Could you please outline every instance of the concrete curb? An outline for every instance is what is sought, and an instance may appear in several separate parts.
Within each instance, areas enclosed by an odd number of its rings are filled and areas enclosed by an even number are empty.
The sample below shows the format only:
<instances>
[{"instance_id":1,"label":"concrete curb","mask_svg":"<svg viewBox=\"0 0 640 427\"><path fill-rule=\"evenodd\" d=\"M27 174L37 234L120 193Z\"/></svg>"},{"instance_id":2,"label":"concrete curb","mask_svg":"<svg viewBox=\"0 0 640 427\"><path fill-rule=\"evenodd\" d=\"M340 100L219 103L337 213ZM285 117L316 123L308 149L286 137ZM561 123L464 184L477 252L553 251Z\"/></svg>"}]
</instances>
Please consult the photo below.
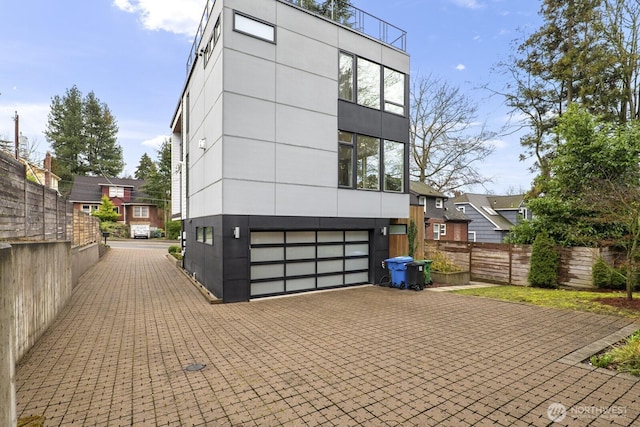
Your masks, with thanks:
<instances>
[{"instance_id":1,"label":"concrete curb","mask_svg":"<svg viewBox=\"0 0 640 427\"><path fill-rule=\"evenodd\" d=\"M206 287L196 280L183 269L180 264L180 261L176 259L170 254L166 254L165 257L197 288L209 304L221 304L223 301L214 296Z\"/></svg>"}]
</instances>

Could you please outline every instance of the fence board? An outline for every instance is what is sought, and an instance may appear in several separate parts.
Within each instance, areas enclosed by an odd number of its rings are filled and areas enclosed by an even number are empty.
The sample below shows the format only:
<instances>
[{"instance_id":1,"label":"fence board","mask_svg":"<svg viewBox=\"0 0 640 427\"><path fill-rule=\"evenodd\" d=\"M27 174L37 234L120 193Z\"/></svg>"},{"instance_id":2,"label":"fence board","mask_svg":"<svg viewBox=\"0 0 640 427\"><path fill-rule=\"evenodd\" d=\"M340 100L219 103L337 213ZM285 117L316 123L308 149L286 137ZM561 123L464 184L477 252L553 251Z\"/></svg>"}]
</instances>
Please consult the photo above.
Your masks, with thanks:
<instances>
[{"instance_id":1,"label":"fence board","mask_svg":"<svg viewBox=\"0 0 640 427\"><path fill-rule=\"evenodd\" d=\"M0 151L0 240L14 241L23 240L54 241L59 240L72 241L74 246L78 246L100 241L99 219L79 211L75 216L72 204L66 199L53 190L27 180L24 165L5 153ZM73 235L76 227L83 231L78 235Z\"/></svg>"}]
</instances>

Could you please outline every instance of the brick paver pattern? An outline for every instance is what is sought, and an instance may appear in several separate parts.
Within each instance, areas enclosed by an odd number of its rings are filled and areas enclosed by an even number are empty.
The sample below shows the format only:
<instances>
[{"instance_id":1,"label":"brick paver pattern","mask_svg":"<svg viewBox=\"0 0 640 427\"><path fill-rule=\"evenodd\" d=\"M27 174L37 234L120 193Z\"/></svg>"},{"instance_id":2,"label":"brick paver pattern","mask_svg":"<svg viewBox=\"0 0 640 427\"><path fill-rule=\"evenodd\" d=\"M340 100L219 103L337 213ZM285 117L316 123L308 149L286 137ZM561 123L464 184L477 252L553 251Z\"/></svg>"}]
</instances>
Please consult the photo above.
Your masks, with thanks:
<instances>
[{"instance_id":1,"label":"brick paver pattern","mask_svg":"<svg viewBox=\"0 0 640 427\"><path fill-rule=\"evenodd\" d=\"M636 379L558 362L562 357L629 324L629 319L552 309L438 292L419 292L371 286L229 304L209 305L193 284L158 250L111 249L97 265L82 276L66 309L18 365L16 386L19 416L45 415L47 426L155 426L257 426L284 425L368 426L495 425L509 426L552 425L547 411L552 403L563 404L567 415L556 425L632 425L640 423L640 384ZM184 369L193 364L206 365L201 371Z\"/></svg>"}]
</instances>

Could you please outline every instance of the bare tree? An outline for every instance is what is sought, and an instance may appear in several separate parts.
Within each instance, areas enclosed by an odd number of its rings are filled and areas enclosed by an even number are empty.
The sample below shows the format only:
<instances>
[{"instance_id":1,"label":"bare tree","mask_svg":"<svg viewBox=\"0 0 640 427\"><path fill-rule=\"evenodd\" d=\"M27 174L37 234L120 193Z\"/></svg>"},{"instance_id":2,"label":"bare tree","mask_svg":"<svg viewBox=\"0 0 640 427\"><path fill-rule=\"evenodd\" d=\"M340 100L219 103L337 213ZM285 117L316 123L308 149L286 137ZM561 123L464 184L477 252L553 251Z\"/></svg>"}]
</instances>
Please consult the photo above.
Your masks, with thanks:
<instances>
[{"instance_id":1,"label":"bare tree","mask_svg":"<svg viewBox=\"0 0 640 427\"><path fill-rule=\"evenodd\" d=\"M497 135L487 130L485 124L478 124L477 119L478 107L457 87L452 86L442 79L429 75L425 77L419 75L413 78L411 94L410 133L411 151L411 175L413 179L425 183L442 192L456 192L468 186L490 183L492 178L482 176L476 166L491 154L494 148L489 141Z\"/></svg>"}]
</instances>

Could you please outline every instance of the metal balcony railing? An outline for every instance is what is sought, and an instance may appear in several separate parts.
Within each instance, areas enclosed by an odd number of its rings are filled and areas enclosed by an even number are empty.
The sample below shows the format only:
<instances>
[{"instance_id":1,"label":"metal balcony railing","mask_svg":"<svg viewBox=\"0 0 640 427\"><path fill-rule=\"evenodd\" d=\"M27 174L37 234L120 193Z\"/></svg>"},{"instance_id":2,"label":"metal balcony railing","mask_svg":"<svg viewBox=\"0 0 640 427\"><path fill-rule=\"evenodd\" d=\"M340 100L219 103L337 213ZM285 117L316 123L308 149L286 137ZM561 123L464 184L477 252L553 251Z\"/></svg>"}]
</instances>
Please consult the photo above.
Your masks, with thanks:
<instances>
[{"instance_id":1,"label":"metal balcony railing","mask_svg":"<svg viewBox=\"0 0 640 427\"><path fill-rule=\"evenodd\" d=\"M343 25L398 49L406 52L406 32L395 26L351 5L345 0L281 0L299 7ZM189 55L186 66L187 76L190 73L197 54L197 50L203 37L206 26L211 16L216 0L207 0Z\"/></svg>"},{"instance_id":2,"label":"metal balcony railing","mask_svg":"<svg viewBox=\"0 0 640 427\"><path fill-rule=\"evenodd\" d=\"M349 4L349 2L344 0L283 0L314 13L325 17L403 51L406 51L406 31L399 28L364 11Z\"/></svg>"}]
</instances>

